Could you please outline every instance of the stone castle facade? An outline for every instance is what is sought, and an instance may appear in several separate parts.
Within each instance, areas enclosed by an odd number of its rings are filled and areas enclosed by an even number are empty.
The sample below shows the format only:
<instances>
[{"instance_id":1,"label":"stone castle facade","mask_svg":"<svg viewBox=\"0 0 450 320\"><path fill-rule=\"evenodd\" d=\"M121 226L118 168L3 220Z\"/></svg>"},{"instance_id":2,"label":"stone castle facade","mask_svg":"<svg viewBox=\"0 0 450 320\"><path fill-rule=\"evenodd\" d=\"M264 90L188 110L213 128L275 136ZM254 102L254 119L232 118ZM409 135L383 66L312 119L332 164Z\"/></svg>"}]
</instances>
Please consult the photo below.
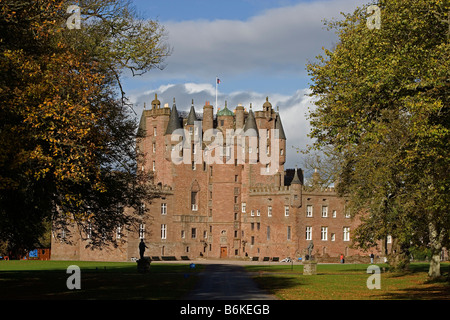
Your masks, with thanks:
<instances>
[{"instance_id":1,"label":"stone castle facade","mask_svg":"<svg viewBox=\"0 0 450 320\"><path fill-rule=\"evenodd\" d=\"M346 210L345 199L339 197L333 188L308 188L303 185L303 172L299 169L285 169L286 153L286 137L278 110L274 110L267 98L261 110L253 111L252 106L247 111L241 104L232 111L226 107L214 114L213 106L207 102L203 107L203 113L196 113L193 103L189 112L184 115L178 113L175 100L171 109L166 104L163 108L156 95L149 109L144 109L140 122L140 128L146 131L146 136L140 144L139 149L146 154L146 160L140 169L154 171L154 182L161 191L161 197L146 204L147 211L136 230L122 235L127 240L118 247L95 250L85 249L85 240L77 239L70 246L54 238L52 245L52 259L129 261L139 257L138 244L143 238L148 248L144 254L158 260L173 257L177 259L216 258L230 258L262 260L303 257L310 242L314 243L313 255L319 259L337 261L342 253L347 257L362 254L369 255L352 248L351 235L358 222L353 221ZM231 132L231 138L227 140L227 132Z\"/></svg>"}]
</instances>

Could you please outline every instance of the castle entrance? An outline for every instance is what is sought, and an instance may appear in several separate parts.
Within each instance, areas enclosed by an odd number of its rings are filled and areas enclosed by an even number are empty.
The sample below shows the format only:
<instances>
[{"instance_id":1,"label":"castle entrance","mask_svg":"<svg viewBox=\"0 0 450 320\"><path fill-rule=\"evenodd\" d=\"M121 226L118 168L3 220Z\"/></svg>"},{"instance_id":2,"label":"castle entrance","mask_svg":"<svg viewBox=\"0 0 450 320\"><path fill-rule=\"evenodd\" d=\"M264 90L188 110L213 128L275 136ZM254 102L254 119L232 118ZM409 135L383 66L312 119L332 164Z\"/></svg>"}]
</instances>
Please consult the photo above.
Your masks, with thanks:
<instances>
[{"instance_id":1,"label":"castle entrance","mask_svg":"<svg viewBox=\"0 0 450 320\"><path fill-rule=\"evenodd\" d=\"M220 250L220 258L226 258L228 257L227 248L228 247L221 247Z\"/></svg>"}]
</instances>

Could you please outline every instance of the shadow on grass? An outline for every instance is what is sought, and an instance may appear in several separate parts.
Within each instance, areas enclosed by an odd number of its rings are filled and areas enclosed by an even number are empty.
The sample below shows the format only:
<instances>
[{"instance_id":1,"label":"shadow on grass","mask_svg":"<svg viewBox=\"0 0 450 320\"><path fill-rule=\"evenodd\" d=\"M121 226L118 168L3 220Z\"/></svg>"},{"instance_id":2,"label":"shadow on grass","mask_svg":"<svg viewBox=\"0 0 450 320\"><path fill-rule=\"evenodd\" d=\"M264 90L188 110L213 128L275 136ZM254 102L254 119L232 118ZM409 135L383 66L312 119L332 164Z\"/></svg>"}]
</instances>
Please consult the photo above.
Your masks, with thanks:
<instances>
[{"instance_id":1,"label":"shadow on grass","mask_svg":"<svg viewBox=\"0 0 450 320\"><path fill-rule=\"evenodd\" d=\"M380 296L382 299L389 300L404 300L402 299L411 300L450 300L450 288L449 284L445 285L431 284L433 285L425 285L419 288L407 288L399 290L394 292L390 292Z\"/></svg>"},{"instance_id":2,"label":"shadow on grass","mask_svg":"<svg viewBox=\"0 0 450 320\"><path fill-rule=\"evenodd\" d=\"M178 266L174 265L169 267L161 265L152 265L149 273L141 274L137 272L135 264L130 266L109 268L81 269L81 290L68 290L66 283L71 274L67 274L65 270L0 271L0 300L12 300L67 299L71 300L106 299L111 300L118 299L122 300L145 299L153 300L178 299L192 289L198 279L196 270L192 270L185 266Z\"/></svg>"},{"instance_id":3,"label":"shadow on grass","mask_svg":"<svg viewBox=\"0 0 450 320\"><path fill-rule=\"evenodd\" d=\"M258 287L272 294L278 294L280 290L288 289L300 286L298 277L294 277L287 275L273 275L265 274L258 276L254 276L253 279L256 283Z\"/></svg>"}]
</instances>

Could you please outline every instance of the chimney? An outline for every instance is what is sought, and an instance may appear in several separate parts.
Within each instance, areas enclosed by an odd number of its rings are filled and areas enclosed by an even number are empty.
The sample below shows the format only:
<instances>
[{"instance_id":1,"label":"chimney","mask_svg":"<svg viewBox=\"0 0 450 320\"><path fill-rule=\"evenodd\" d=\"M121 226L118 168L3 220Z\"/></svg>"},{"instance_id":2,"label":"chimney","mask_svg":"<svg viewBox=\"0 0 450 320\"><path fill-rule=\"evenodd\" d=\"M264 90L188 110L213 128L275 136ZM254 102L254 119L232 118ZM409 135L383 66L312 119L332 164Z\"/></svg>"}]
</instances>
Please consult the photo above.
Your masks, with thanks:
<instances>
[{"instance_id":1,"label":"chimney","mask_svg":"<svg viewBox=\"0 0 450 320\"><path fill-rule=\"evenodd\" d=\"M204 132L208 130L213 128L213 107L214 106L210 105L209 101L206 101L204 106L203 109L203 114L202 127Z\"/></svg>"}]
</instances>

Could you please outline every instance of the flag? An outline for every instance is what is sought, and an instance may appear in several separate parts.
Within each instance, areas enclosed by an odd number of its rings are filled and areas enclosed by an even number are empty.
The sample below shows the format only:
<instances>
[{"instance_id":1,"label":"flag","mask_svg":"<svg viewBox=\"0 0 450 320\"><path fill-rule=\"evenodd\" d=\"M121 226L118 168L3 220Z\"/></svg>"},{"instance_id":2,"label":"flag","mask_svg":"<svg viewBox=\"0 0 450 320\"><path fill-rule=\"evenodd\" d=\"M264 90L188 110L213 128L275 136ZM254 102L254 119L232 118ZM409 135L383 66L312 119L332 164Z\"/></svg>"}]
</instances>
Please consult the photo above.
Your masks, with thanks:
<instances>
[{"instance_id":1,"label":"flag","mask_svg":"<svg viewBox=\"0 0 450 320\"><path fill-rule=\"evenodd\" d=\"M219 78L217 78L217 84L220 84L221 82Z\"/></svg>"}]
</instances>

